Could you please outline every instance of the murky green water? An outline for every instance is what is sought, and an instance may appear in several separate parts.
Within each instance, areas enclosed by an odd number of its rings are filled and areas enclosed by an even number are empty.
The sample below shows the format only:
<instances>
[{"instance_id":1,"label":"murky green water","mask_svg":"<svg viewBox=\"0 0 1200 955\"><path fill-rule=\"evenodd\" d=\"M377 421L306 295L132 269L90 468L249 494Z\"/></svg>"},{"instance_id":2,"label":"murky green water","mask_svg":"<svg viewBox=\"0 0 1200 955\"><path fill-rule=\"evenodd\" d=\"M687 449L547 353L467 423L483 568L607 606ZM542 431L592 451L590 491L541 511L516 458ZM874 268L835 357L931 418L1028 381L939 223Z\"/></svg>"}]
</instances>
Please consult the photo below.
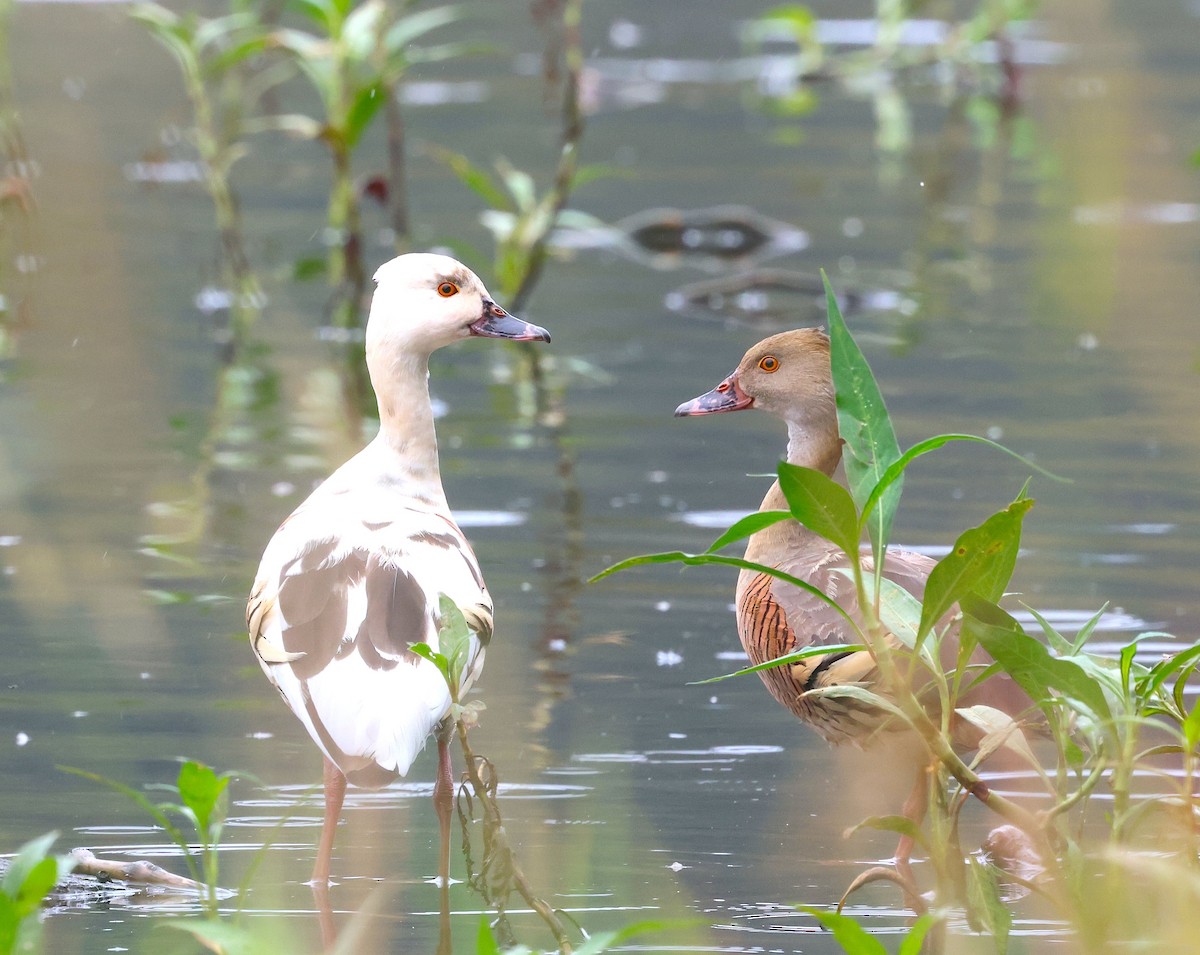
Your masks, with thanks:
<instances>
[{"instance_id":1,"label":"murky green water","mask_svg":"<svg viewBox=\"0 0 1200 955\"><path fill-rule=\"evenodd\" d=\"M755 311L780 295L688 299L685 286L760 265L812 274L821 267L854 299L848 313L881 382L905 445L940 430L991 434L1075 482L1038 482L1016 584L1033 606L1070 624L1111 601L1104 640L1161 627L1192 640L1200 626L1198 484L1200 172L1186 161L1200 143L1200 11L1188 3L1110 4L1046 3L1009 122L919 82L901 90L911 114L911 148L883 150L871 100L827 84L803 124L758 108L770 65L748 61L737 32L764 4L590 4L585 11L589 120L583 158L619 171L579 189L572 204L612 224L657 207L747 206L787 228L752 259L656 255L591 240L551 266L524 316L550 328L566 381L566 420L558 436L523 419L491 343L472 343L435 358L444 480L498 599L498 630L478 694L488 705L472 744L500 768L506 828L532 886L593 931L650 917L693 920L640 951L832 952L835 945L790 905L834 901L865 862L891 855L887 838L840 833L865 814L895 809L864 756L832 751L773 704L755 680L689 687L686 683L738 667L730 572L647 568L584 587L579 580L634 552L707 546L721 521L755 507L784 442L778 424L752 415L677 422L673 407L717 383L767 325ZM52 828L103 856L172 859L132 805L56 768L77 765L137 785L171 781L180 755L254 773L268 788L237 783L222 870L235 885L264 840L272 844L244 902L286 952L320 949L318 919L307 879L319 828L319 756L253 664L242 629L243 598L272 529L357 442L338 397L336 351L319 337L324 289L286 281L293 260L316 252L328 169L317 147L264 137L238 172L249 246L271 299L256 333L265 347L247 381L220 382L211 324L196 298L218 275L210 205L197 183L140 183L137 163L191 158L174 139L188 116L172 61L115 6L20 3L7 38L37 206L26 220L7 207L3 295L24 309L0 368L0 639L5 661L0 711L0 850ZM409 106L416 243L452 243L485 274L491 248L476 199L422 150L434 142L486 163L501 155L546 180L554 164L556 131L535 69L542 42L522 2L489 3L469 29L511 52L422 70L418 90L441 103ZM436 821L429 802L434 760L427 753L402 786L351 795L338 843L332 917L340 924L382 890L361 951L432 951L437 934ZM936 549L1016 495L1025 471L980 449L946 450L913 470L898 528L904 544ZM49 952L163 951L155 901L120 899L50 919ZM452 891L457 951L471 951L481 901L461 884ZM877 886L856 897L870 926L903 924L895 894ZM219 398L258 387L214 430ZM533 916L516 916L524 942L550 945ZM789 292L783 313L812 315L810 296ZM381 163L382 143L371 142L360 168ZM370 265L388 257L386 242L371 241ZM369 236L385 222L368 211Z\"/></svg>"}]
</instances>

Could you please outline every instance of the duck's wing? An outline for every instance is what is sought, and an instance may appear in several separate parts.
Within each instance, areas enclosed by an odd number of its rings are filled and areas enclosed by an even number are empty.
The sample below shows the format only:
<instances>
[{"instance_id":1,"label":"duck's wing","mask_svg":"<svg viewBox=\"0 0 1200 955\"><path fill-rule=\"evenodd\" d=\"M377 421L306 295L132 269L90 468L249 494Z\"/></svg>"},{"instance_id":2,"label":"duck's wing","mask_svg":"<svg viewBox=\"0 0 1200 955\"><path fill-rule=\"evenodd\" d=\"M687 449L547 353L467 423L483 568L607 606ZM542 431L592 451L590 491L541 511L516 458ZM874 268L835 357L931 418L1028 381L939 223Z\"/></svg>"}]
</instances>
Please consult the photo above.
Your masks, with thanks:
<instances>
[{"instance_id":1,"label":"duck's wing","mask_svg":"<svg viewBox=\"0 0 1200 955\"><path fill-rule=\"evenodd\" d=\"M737 614L740 638L752 662L759 663L810 647L863 644L862 637L846 618L862 619L848 559L844 553L832 546L793 555L777 564L777 570L806 581L830 599L825 600L814 593L767 574L744 571L738 591ZM880 677L875 659L867 650L842 650L808 658L792 664L759 672L774 697L832 741L848 739L862 740L877 732L885 721L881 710L848 698L825 699L819 704L804 699L805 692L836 685L858 685L870 688ZM884 575L920 599L932 561L920 555L900 551L889 553ZM869 573L872 565L868 557L863 570Z\"/></svg>"},{"instance_id":2,"label":"duck's wing","mask_svg":"<svg viewBox=\"0 0 1200 955\"><path fill-rule=\"evenodd\" d=\"M246 610L251 645L264 670L317 743L356 785L381 785L405 773L431 731L446 714L452 700L439 670L409 648L420 641L438 650L439 595L447 594L460 606L473 630L467 685L477 675L492 625L492 607L473 551L450 516L414 507L393 510L391 519L369 520L326 502L321 506L302 505L280 528L266 549Z\"/></svg>"}]
</instances>

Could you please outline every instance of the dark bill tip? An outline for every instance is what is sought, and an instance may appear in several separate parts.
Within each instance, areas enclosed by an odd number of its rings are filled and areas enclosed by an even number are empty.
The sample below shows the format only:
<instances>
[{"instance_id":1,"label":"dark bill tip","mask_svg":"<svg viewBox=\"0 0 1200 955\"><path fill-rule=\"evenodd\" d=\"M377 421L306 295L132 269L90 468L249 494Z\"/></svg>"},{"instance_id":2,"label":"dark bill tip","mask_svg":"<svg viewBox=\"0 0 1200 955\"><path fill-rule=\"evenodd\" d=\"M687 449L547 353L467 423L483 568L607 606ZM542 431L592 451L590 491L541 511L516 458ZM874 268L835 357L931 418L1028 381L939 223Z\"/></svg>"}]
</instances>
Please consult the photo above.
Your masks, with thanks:
<instances>
[{"instance_id":1,"label":"dark bill tip","mask_svg":"<svg viewBox=\"0 0 1200 955\"><path fill-rule=\"evenodd\" d=\"M547 330L539 326L524 321L510 314L489 300L485 300L482 316L469 326L470 334L474 336L506 339L516 341L536 341L549 342L552 338Z\"/></svg>"},{"instance_id":2,"label":"dark bill tip","mask_svg":"<svg viewBox=\"0 0 1200 955\"><path fill-rule=\"evenodd\" d=\"M731 375L712 390L678 406L674 413L676 417L694 416L735 411L750 407L754 400L742 390L735 377Z\"/></svg>"}]
</instances>

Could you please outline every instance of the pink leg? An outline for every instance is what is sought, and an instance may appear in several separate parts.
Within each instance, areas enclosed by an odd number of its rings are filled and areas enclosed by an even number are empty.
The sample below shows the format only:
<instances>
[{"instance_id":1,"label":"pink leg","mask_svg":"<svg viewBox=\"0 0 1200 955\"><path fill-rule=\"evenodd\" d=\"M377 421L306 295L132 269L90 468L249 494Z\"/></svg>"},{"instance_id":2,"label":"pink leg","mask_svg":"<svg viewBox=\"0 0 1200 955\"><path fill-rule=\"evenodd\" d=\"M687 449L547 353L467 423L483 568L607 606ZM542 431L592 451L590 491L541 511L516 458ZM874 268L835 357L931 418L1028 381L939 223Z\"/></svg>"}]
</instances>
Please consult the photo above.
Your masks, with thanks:
<instances>
[{"instance_id":1,"label":"pink leg","mask_svg":"<svg viewBox=\"0 0 1200 955\"><path fill-rule=\"evenodd\" d=\"M315 884L327 886L329 882L331 857L338 821L342 806L347 783L346 777L333 762L326 758L324 764L324 788L325 810L323 826L316 861L311 880Z\"/></svg>"}]
</instances>

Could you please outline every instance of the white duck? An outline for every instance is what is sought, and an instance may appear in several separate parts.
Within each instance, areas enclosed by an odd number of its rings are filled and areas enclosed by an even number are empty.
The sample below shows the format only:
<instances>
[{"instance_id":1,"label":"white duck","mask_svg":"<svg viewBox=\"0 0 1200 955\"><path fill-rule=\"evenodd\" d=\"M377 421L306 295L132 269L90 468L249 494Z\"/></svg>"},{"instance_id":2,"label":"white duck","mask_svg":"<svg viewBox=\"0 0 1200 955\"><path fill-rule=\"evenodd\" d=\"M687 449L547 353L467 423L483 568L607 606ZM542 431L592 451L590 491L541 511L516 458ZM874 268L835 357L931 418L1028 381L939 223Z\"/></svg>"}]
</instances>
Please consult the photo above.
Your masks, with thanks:
<instances>
[{"instance_id":1,"label":"white duck","mask_svg":"<svg viewBox=\"0 0 1200 955\"><path fill-rule=\"evenodd\" d=\"M493 605L471 547L452 517L441 483L433 415L428 388L428 361L433 350L470 336L549 341L548 331L515 318L496 305L477 276L455 259L435 254L406 254L381 266L366 331L366 361L379 406L380 428L376 438L323 482L280 526L264 552L246 611L250 643L263 669L324 754L325 823L312 876L313 884L328 885L333 839L347 783L377 789L406 774L418 752L447 715L452 701L440 670L408 649L417 641L438 648L439 596L445 593L461 608L473 632L468 682L478 675L492 630ZM439 765L434 797L442 827L442 875L447 874L451 785L448 727L437 734Z\"/></svg>"}]
</instances>

